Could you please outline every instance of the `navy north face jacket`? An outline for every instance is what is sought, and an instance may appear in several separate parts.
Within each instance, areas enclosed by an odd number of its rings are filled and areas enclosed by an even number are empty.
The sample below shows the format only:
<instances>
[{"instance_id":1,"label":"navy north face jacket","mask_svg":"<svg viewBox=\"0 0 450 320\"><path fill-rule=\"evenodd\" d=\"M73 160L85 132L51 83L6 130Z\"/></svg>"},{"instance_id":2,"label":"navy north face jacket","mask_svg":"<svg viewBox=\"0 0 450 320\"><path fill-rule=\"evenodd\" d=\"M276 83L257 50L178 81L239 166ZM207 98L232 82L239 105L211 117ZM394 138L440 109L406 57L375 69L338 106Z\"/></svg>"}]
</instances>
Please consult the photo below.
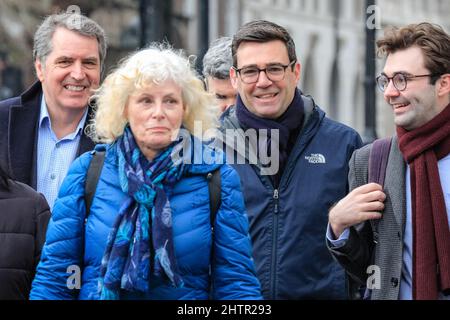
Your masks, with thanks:
<instances>
[{"instance_id":1,"label":"navy north face jacket","mask_svg":"<svg viewBox=\"0 0 450 320\"><path fill-rule=\"evenodd\" d=\"M354 150L362 146L361 138L355 130L329 119L311 98L303 96L305 108L305 120L301 131L285 167L278 189L274 189L269 176L260 174L261 164L233 164L241 179L246 207L249 216L250 230L253 247L253 255L264 298L269 299L347 299L344 270L333 260L326 247L325 238L329 208L347 194L348 188L347 184L348 162ZM241 128L234 108L229 108L223 116L222 130Z\"/></svg>"}]
</instances>

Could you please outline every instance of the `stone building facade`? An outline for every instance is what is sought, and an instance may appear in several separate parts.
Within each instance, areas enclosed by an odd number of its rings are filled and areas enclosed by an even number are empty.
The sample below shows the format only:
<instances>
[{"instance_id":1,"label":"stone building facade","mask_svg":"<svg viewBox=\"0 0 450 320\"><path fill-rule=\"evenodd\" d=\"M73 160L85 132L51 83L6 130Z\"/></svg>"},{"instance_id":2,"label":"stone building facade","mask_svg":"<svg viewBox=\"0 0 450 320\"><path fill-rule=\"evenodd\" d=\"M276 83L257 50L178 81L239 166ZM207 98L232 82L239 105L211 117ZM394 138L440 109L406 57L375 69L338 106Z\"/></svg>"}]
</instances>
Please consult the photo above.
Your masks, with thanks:
<instances>
[{"instance_id":1,"label":"stone building facade","mask_svg":"<svg viewBox=\"0 0 450 320\"><path fill-rule=\"evenodd\" d=\"M343 122L355 128L362 134L364 130L364 93L366 8L364 0L258 0L232 1L210 0L210 39L223 35L232 35L241 24L256 19L267 19L282 25L288 29L296 42L298 58L302 64L302 73L300 87L304 92L313 96L318 104L325 110L330 117ZM447 31L450 31L450 0L377 0L375 11L368 12L377 16L375 23L381 28L377 32L377 36L381 36L386 26L399 26L424 21L441 24ZM377 132L380 137L392 134L394 130L392 115L380 92L377 92ZM381 69L383 62L378 59L377 64L378 73Z\"/></svg>"},{"instance_id":2,"label":"stone building facade","mask_svg":"<svg viewBox=\"0 0 450 320\"><path fill-rule=\"evenodd\" d=\"M283 25L290 31L297 45L297 54L302 66L302 74L299 87L307 94L311 94L328 115L355 128L362 134L365 126L364 121L365 110L364 101L365 41L366 9L364 0L209 0L209 42L220 36L232 36L242 24L255 19L267 19ZM63 10L74 5L97 21L104 27L108 37L109 47L107 59L107 70L114 66L120 58L139 47L140 25L140 5L143 0L100 0L95 2L88 0L45 0L37 2L22 0L1 0L0 5L0 50L7 50L11 52L12 62L22 67L29 84L34 78L33 63L30 55L34 31L44 15ZM382 29L392 25L397 26L423 21L438 23L450 32L450 0L376 0L375 22L380 28L377 32L378 36L382 35ZM189 54L198 55L203 44L200 36L200 4L207 0L171 0L172 15L170 20L171 42L177 47L184 48ZM388 105L383 101L381 93L377 93L377 132L379 136L390 135L394 130L392 115ZM381 71L382 61L377 60L377 71Z\"/></svg>"}]
</instances>

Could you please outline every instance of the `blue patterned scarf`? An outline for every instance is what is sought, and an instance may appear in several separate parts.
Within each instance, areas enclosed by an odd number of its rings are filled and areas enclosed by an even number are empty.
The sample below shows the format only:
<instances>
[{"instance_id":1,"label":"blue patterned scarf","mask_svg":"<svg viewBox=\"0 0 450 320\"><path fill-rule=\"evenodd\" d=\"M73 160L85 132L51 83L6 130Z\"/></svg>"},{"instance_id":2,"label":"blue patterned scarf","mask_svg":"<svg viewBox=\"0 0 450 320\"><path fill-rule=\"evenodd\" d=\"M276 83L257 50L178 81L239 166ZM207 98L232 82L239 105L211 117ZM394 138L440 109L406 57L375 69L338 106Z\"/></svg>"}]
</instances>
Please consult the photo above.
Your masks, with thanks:
<instances>
[{"instance_id":1,"label":"blue patterned scarf","mask_svg":"<svg viewBox=\"0 0 450 320\"><path fill-rule=\"evenodd\" d=\"M174 142L153 160L149 162L140 150L129 127L127 127L123 136L118 139L115 145L118 158L119 179L122 190L129 196L120 208L118 216L109 236L100 271L101 277L99 284L100 299L111 300L120 299L120 290L148 292L149 288L149 276L151 271L155 275L168 279L176 287L183 287L183 282L178 273L175 257L172 232L172 214L168 196L174 183L181 178L185 167L181 160L174 164L171 157L173 149L181 142Z\"/></svg>"}]
</instances>

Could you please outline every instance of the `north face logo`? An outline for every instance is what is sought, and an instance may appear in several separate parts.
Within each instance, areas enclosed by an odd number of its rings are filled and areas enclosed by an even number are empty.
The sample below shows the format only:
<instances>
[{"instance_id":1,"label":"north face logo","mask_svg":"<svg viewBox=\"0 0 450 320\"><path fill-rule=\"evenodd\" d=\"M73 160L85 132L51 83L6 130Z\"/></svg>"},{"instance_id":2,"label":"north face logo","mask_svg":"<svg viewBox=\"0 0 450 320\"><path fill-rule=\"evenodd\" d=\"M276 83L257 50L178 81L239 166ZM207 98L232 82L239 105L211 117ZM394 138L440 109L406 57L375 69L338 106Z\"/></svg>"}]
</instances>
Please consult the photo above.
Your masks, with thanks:
<instances>
[{"instance_id":1,"label":"north face logo","mask_svg":"<svg viewBox=\"0 0 450 320\"><path fill-rule=\"evenodd\" d=\"M319 154L311 154L311 156L305 156L305 158L309 163L314 164L325 164L326 162L326 161L325 157L321 154L317 153Z\"/></svg>"}]
</instances>

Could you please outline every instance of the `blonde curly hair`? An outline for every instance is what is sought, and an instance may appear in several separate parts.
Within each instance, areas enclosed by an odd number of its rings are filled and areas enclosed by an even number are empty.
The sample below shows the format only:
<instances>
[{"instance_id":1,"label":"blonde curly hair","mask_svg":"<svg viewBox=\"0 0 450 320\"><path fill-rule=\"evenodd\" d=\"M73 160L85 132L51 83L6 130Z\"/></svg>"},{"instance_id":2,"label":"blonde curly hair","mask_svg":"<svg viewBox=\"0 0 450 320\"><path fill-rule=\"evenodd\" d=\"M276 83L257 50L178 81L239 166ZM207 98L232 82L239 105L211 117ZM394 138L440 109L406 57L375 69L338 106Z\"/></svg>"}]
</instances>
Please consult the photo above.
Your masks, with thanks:
<instances>
[{"instance_id":1,"label":"blonde curly hair","mask_svg":"<svg viewBox=\"0 0 450 320\"><path fill-rule=\"evenodd\" d=\"M120 62L116 70L109 74L91 98L94 102L95 116L87 128L87 133L94 141L102 143L109 143L113 142L122 135L128 122L124 114L124 110L130 95L135 91L154 84L158 85L168 80L174 81L182 90L182 97L186 110L183 119L183 125L190 133L194 134L194 122L201 122L202 134L218 128L220 110L213 95L205 91L203 83L198 77L191 64L195 58L185 56L182 50L176 50L165 43L153 43L149 47L133 53Z\"/></svg>"}]
</instances>

